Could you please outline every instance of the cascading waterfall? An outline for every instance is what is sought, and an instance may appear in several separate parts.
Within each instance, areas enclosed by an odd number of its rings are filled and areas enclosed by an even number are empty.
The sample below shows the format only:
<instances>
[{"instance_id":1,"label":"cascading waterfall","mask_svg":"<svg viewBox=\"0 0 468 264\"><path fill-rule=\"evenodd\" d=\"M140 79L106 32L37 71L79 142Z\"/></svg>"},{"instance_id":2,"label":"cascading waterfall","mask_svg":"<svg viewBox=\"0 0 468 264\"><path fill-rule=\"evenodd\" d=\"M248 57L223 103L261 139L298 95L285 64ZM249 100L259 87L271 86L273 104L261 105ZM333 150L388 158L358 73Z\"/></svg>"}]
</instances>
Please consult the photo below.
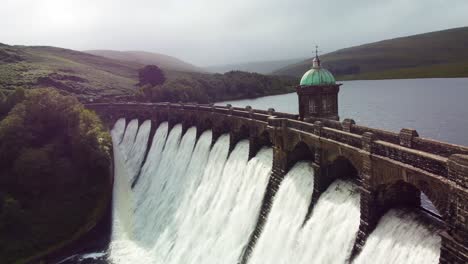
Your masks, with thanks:
<instances>
[{"instance_id":1,"label":"cascading waterfall","mask_svg":"<svg viewBox=\"0 0 468 264\"><path fill-rule=\"evenodd\" d=\"M123 139L125 131L126 124L126 120L124 118L120 118L115 124L114 127L111 132L112 140L113 138L113 143L118 146Z\"/></svg>"},{"instance_id":2,"label":"cascading waterfall","mask_svg":"<svg viewBox=\"0 0 468 264\"><path fill-rule=\"evenodd\" d=\"M161 161L161 158L168 134L168 123L164 121L158 128L155 133L153 138L152 145L147 155L146 161L141 170L139 175L138 180L141 183L134 186L134 192L139 194L138 197L145 197L151 193L148 193L152 178L151 175L154 175L156 168L158 168ZM140 202L143 202L139 199L136 203L136 207L138 208Z\"/></svg>"},{"instance_id":3,"label":"cascading waterfall","mask_svg":"<svg viewBox=\"0 0 468 264\"><path fill-rule=\"evenodd\" d=\"M300 162L287 174L279 189L265 227L248 263L260 264L261 263L345 263L351 252L359 225L359 195L356 187L352 183L340 180L335 181L320 197L309 220L303 225L312 194L313 182L313 171L307 163Z\"/></svg>"},{"instance_id":4,"label":"cascading waterfall","mask_svg":"<svg viewBox=\"0 0 468 264\"><path fill-rule=\"evenodd\" d=\"M368 264L375 263L373 260L379 259L379 263L385 264L398 263L414 263L435 264L439 263L441 240L440 236L436 233L435 227L425 225L418 217L415 213L400 209L393 209L383 216L374 232L368 238L362 252L356 259L355 264Z\"/></svg>"},{"instance_id":5,"label":"cascading waterfall","mask_svg":"<svg viewBox=\"0 0 468 264\"><path fill-rule=\"evenodd\" d=\"M255 226L271 170L273 152L271 148L262 148L255 157L248 161L248 142L244 140L239 142L229 155L229 135L221 135L212 147L212 131L206 131L196 140L196 129L192 127L182 134L182 125L176 125L170 130L166 121L157 128L144 163L151 123L147 121L138 126L138 120L129 121L127 127L125 119L119 119L112 130L115 166L112 239L109 251L109 260L113 263L156 263L160 264L201 263L238 263L244 249ZM253 264L270 263L348 263L360 222L359 193L357 186L349 181L336 180L320 197L309 219L304 223L313 190L313 171L309 162L298 162L286 175L275 197L267 221L248 262ZM437 263L440 252L440 237L417 218L416 214L395 208L384 215L375 230L369 237L361 254L352 263ZM132 190L132 180L138 179Z\"/></svg>"},{"instance_id":6,"label":"cascading waterfall","mask_svg":"<svg viewBox=\"0 0 468 264\"><path fill-rule=\"evenodd\" d=\"M144 158L145 152L147 148L147 143L149 135L151 128L151 121L147 120L139 127L138 132L132 145L128 152L127 162L126 166L130 175L129 176L130 180L133 182L137 176L139 172Z\"/></svg>"},{"instance_id":7,"label":"cascading waterfall","mask_svg":"<svg viewBox=\"0 0 468 264\"><path fill-rule=\"evenodd\" d=\"M210 131L204 132L196 142L196 128L189 128L182 137L182 125L175 125L164 142L167 131L167 123L162 123L157 130L146 161L141 170L138 181L132 191L129 185L129 180L134 172L132 165L137 164L146 149L137 147L150 129L139 127L132 120L128 125L120 145L121 151L115 155L116 166L114 191L120 193L114 196L113 231L109 259L115 263L202 263L236 263L248 241L249 235L253 231L271 168L272 160L272 149L262 149L255 158L248 161L248 141L240 141L228 157L229 145L229 135L222 135L210 150L212 136ZM120 121L113 130L114 144L117 145L122 125Z\"/></svg>"},{"instance_id":8,"label":"cascading waterfall","mask_svg":"<svg viewBox=\"0 0 468 264\"><path fill-rule=\"evenodd\" d=\"M295 245L298 234L303 224L309 207L313 189L313 171L309 163L305 162L297 162L288 173L281 184L278 192L275 197L269 216L263 231L250 258L249 263L291 263L289 254L285 254L285 249L292 249Z\"/></svg>"},{"instance_id":9,"label":"cascading waterfall","mask_svg":"<svg viewBox=\"0 0 468 264\"><path fill-rule=\"evenodd\" d=\"M360 221L359 192L357 186L348 181L336 180L328 188L320 197L310 218L304 226L298 238L297 245L294 249L291 259L291 263L345 263L351 253L359 226Z\"/></svg>"},{"instance_id":10,"label":"cascading waterfall","mask_svg":"<svg viewBox=\"0 0 468 264\"><path fill-rule=\"evenodd\" d=\"M221 170L210 172L193 195L189 210L181 210L179 231L169 254L156 263L236 263L248 241L249 235L253 231L271 168L272 149L262 149L256 157L247 163L248 151L248 141L241 141L237 145ZM223 136L218 142L227 149L229 140L228 136Z\"/></svg>"},{"instance_id":11,"label":"cascading waterfall","mask_svg":"<svg viewBox=\"0 0 468 264\"><path fill-rule=\"evenodd\" d=\"M167 140L163 153L162 160L150 182L150 193L144 196L138 196L137 199L141 201L135 209L135 217L136 221L134 231L137 239L141 246L148 248L152 248L156 240L173 217L175 208L177 207L181 196L180 194L183 189L188 178L186 170L190 160L195 143L196 133L196 128L189 128L181 139L182 131L182 125L176 125L171 131Z\"/></svg>"},{"instance_id":12,"label":"cascading waterfall","mask_svg":"<svg viewBox=\"0 0 468 264\"><path fill-rule=\"evenodd\" d=\"M123 156L125 160L126 161L134 144L135 138L137 136L138 128L138 120L136 119L132 119L128 124L124 131L124 134L122 140L121 140L119 145L123 153Z\"/></svg>"}]
</instances>

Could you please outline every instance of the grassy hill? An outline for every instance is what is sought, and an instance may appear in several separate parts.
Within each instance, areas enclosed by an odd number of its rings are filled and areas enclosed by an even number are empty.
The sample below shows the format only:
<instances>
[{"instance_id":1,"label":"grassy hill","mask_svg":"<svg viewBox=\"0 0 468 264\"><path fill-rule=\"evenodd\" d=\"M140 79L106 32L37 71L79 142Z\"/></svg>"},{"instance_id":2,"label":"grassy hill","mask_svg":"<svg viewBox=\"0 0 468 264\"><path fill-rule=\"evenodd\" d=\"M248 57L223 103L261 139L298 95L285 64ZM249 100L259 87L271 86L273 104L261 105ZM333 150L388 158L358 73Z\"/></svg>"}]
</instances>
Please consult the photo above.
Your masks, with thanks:
<instances>
[{"instance_id":1,"label":"grassy hill","mask_svg":"<svg viewBox=\"0 0 468 264\"><path fill-rule=\"evenodd\" d=\"M270 76L240 72L234 72L223 74L210 74L202 72L192 72L171 70L163 67L167 81L163 89L165 96L143 95L140 87L136 86L138 82L138 70L144 67L145 63L113 59L82 52L54 47L36 46L12 46L0 44L0 93L9 93L18 87L30 88L53 87L76 96L82 101L95 100L135 100L135 94L141 100L147 100L158 101L162 98L177 101L188 101L211 102L218 100L252 97L289 92L293 90L292 85L298 82L294 78L288 77ZM145 87L147 92L149 87Z\"/></svg>"},{"instance_id":2,"label":"grassy hill","mask_svg":"<svg viewBox=\"0 0 468 264\"><path fill-rule=\"evenodd\" d=\"M121 61L134 62L147 65L152 64L157 65L162 68L168 70L187 72L204 72L204 70L186 62L174 57L162 54L149 52L139 51L125 51L103 50L90 50L85 52L87 53Z\"/></svg>"},{"instance_id":3,"label":"grassy hill","mask_svg":"<svg viewBox=\"0 0 468 264\"><path fill-rule=\"evenodd\" d=\"M27 88L31 88L51 86L85 98L125 96L133 93L134 87L137 82L137 70L144 66L137 63L123 62L76 51L60 48L40 46L31 47L27 46L10 46L1 44L0 47L0 91L12 90L20 86Z\"/></svg>"},{"instance_id":4,"label":"grassy hill","mask_svg":"<svg viewBox=\"0 0 468 264\"><path fill-rule=\"evenodd\" d=\"M392 39L343 49L321 56L323 66L332 71L338 79L344 80L349 79L377 79L410 78L449 77L468 77L468 27L464 27ZM299 77L311 67L312 58L275 71L274 74L295 76Z\"/></svg>"}]
</instances>

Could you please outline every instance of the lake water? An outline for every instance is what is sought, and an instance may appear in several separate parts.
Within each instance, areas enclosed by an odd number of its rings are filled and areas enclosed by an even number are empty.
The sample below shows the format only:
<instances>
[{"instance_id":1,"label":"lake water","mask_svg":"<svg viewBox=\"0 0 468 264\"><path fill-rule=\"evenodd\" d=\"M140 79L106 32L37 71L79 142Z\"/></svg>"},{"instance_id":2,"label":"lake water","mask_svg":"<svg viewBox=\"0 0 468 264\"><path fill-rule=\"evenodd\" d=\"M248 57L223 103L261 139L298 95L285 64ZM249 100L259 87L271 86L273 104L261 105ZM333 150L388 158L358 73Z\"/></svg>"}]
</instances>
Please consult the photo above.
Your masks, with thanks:
<instances>
[{"instance_id":1,"label":"lake water","mask_svg":"<svg viewBox=\"0 0 468 264\"><path fill-rule=\"evenodd\" d=\"M340 119L351 118L355 120L357 124L399 132L401 128L415 128L421 137L430 138L455 144L468 145L468 78L442 78L440 79L418 79L384 80L343 81L339 95L339 111ZM217 104L224 105L228 103L234 106L244 107L249 105L257 109L267 109L272 107L279 112L298 113L298 101L296 93L263 97L260 98L223 102Z\"/></svg>"}]
</instances>

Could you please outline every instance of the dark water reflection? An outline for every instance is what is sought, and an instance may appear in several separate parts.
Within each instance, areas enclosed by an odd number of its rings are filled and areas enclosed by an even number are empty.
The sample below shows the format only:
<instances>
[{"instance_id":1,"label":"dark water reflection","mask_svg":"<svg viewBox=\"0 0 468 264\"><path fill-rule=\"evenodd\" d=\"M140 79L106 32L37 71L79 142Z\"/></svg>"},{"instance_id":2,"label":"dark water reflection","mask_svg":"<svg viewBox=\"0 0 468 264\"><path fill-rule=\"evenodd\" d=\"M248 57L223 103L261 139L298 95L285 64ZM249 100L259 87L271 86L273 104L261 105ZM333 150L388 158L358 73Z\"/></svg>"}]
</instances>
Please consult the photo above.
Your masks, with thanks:
<instances>
[{"instance_id":1,"label":"dark water reflection","mask_svg":"<svg viewBox=\"0 0 468 264\"><path fill-rule=\"evenodd\" d=\"M468 126L468 78L447 78L445 79L415 79L391 80L344 81L339 94L339 112L341 119L352 118L359 124L398 132L402 128L415 128L421 137L430 138L456 144L468 145L468 138L467 134ZM218 103L243 107L249 105L254 108L265 109L272 107L277 111L293 113L298 113L297 94L289 94L263 97L255 99L240 100Z\"/></svg>"}]
</instances>

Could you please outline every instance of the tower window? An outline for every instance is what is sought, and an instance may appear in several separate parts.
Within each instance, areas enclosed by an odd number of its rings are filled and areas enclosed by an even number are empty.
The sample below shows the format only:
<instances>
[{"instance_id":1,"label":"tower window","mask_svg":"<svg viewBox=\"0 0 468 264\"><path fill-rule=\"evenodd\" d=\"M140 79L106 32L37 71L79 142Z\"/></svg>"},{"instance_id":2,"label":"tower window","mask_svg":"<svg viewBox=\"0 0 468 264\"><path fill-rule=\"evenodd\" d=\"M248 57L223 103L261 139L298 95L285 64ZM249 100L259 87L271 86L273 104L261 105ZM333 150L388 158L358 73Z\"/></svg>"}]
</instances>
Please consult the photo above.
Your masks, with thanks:
<instances>
[{"instance_id":1,"label":"tower window","mask_svg":"<svg viewBox=\"0 0 468 264\"><path fill-rule=\"evenodd\" d=\"M316 104L314 99L313 98L309 98L309 113L314 114L318 113L317 112L317 104Z\"/></svg>"}]
</instances>

